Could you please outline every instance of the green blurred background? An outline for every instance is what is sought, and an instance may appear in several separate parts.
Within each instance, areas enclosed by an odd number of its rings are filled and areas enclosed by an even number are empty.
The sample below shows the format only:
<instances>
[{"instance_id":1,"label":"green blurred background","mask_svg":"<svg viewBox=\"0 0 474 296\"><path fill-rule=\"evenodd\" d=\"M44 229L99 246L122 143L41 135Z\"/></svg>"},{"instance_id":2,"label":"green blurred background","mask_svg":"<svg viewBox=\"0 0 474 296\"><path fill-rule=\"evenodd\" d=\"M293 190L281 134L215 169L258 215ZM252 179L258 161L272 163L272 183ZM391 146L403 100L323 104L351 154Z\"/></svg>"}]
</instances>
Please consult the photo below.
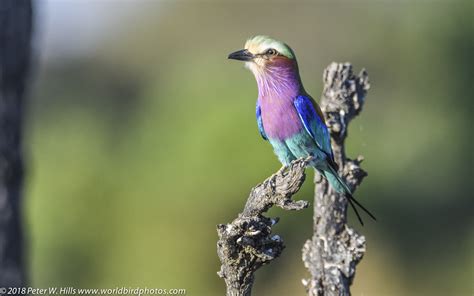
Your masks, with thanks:
<instances>
[{"instance_id":1,"label":"green blurred background","mask_svg":"<svg viewBox=\"0 0 474 296\"><path fill-rule=\"evenodd\" d=\"M370 173L356 194L380 219L361 228L351 212L351 224L365 234L368 242L367 253L358 267L352 295L474 295L474 202L471 189L473 170L472 122L469 117L473 104L474 7L471 1L279 1L36 1L36 73L30 93L26 131L27 176L25 214L27 225L29 272L32 286L111 287L186 288L188 295L224 295L224 282L216 276L220 264L216 255L216 224L231 221L242 208L250 189L280 167L270 147L258 134L253 110L257 93L255 80L242 64L226 60L227 53L242 48L247 37L263 33L288 42L296 52L306 89L316 97L322 92L322 71L331 61L352 62L357 72L365 66L372 84L363 113L351 125L347 148L350 156L365 155L364 168ZM258 271L254 295L306 295L300 280L308 275L301 261L301 246L311 236L312 210L288 213L274 208L269 214L283 218L275 229L288 245L282 257ZM312 170L308 170L309 178L296 198L313 200Z\"/></svg>"}]
</instances>

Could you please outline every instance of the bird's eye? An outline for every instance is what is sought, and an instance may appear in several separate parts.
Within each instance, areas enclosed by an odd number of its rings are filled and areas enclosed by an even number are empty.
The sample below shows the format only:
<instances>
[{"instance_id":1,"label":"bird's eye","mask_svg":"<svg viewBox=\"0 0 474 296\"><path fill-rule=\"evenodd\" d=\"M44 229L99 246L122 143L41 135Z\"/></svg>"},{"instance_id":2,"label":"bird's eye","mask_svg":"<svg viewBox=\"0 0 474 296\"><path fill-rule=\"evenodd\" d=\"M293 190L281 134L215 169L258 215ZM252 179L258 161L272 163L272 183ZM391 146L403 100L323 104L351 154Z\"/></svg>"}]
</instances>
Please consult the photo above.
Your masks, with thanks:
<instances>
[{"instance_id":1,"label":"bird's eye","mask_svg":"<svg viewBox=\"0 0 474 296\"><path fill-rule=\"evenodd\" d=\"M265 54L268 55L276 55L277 53L277 51L275 49L271 48L267 50L266 50Z\"/></svg>"}]
</instances>

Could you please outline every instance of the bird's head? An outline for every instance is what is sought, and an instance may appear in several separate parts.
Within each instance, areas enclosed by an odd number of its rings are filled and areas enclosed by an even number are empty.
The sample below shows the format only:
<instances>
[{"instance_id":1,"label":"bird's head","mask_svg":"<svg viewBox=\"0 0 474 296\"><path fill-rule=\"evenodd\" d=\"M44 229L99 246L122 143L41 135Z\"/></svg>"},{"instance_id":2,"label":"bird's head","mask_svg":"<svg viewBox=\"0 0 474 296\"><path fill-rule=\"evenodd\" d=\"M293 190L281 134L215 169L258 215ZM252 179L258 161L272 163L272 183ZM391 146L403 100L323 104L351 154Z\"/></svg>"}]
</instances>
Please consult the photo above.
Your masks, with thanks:
<instances>
[{"instance_id":1,"label":"bird's head","mask_svg":"<svg viewBox=\"0 0 474 296\"><path fill-rule=\"evenodd\" d=\"M245 45L244 49L229 54L228 58L237 60L244 61L247 67L256 75L262 74L268 71L265 71L276 67L296 67L296 58L292 49L284 43L267 36L260 35L248 39Z\"/></svg>"}]
</instances>

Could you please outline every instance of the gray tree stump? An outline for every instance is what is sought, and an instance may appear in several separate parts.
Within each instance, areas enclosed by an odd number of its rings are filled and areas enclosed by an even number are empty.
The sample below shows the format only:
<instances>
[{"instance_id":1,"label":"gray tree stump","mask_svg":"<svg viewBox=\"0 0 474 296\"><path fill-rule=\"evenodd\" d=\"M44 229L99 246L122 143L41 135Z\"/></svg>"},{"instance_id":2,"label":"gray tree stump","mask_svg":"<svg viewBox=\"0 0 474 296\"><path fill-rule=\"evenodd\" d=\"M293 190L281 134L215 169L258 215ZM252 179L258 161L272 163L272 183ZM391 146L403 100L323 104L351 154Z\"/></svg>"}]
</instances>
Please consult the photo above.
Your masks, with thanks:
<instances>
[{"instance_id":1,"label":"gray tree stump","mask_svg":"<svg viewBox=\"0 0 474 296\"><path fill-rule=\"evenodd\" d=\"M314 226L313 237L304 244L303 251L303 262L311 274L311 278L303 281L309 296L321 295L350 295L350 286L355 275L355 268L365 253L365 238L347 225L347 206L348 202L344 195L336 193L322 176L316 172L315 179ZM352 65L347 63L343 64L333 63L326 68L324 75L324 88L320 104L330 131L334 155L336 162L339 166L339 174L343 176L352 191L359 185L367 174L360 166L363 157L359 156L354 161L345 157L344 142L347 136L349 122L360 113L369 87L368 76L364 69L357 77L352 73Z\"/></svg>"}]
</instances>

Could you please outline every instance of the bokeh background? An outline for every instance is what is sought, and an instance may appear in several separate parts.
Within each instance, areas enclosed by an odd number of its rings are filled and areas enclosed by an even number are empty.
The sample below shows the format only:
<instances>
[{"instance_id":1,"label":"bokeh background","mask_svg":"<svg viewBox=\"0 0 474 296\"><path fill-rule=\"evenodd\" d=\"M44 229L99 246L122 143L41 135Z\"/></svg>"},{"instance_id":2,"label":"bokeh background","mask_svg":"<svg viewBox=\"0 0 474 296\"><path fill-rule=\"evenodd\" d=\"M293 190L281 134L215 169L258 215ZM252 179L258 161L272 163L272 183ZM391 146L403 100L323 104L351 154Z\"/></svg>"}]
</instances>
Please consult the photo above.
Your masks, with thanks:
<instances>
[{"instance_id":1,"label":"bokeh background","mask_svg":"<svg viewBox=\"0 0 474 296\"><path fill-rule=\"evenodd\" d=\"M111 288L115 287L186 288L188 295L224 295L224 282L216 276L220 264L216 255L216 224L231 221L242 208L250 189L280 167L270 147L258 134L253 111L257 93L255 80L242 64L225 59L227 54L242 47L247 37L264 33L288 42L297 54L305 88L316 97L322 92L322 71L331 61L352 62L356 71L366 67L372 84L363 113L351 125L347 146L349 156L365 155L364 168L370 173L356 194L380 219L361 228L351 212L351 224L367 236L368 246L366 256L358 266L353 295L474 295L473 147L472 142L474 11L472 1L183 1L36 1L35 78L30 90L26 129L27 176L25 214L27 227L29 276L33 287L65 286ZM306 295L300 280L307 276L301 260L301 247L311 235L312 209L287 213L275 208L269 214L283 218L276 229L288 245L282 257L258 271L254 295ZM309 177L296 199L313 199L312 171L308 170Z\"/></svg>"}]
</instances>

